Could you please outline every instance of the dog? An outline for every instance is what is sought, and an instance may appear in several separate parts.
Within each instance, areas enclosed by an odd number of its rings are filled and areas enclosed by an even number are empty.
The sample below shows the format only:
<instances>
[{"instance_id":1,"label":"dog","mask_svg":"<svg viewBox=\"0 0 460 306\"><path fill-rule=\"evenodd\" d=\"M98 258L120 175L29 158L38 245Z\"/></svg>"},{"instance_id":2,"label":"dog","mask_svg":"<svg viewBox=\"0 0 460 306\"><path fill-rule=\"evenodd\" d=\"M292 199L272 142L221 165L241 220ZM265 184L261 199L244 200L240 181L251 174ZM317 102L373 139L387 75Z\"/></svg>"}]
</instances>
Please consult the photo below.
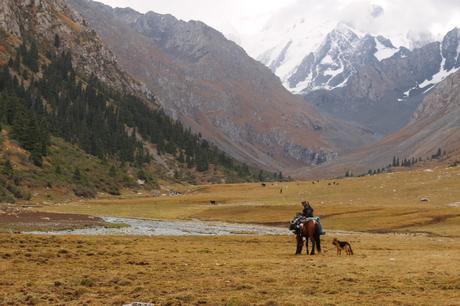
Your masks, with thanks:
<instances>
[{"instance_id":1,"label":"dog","mask_svg":"<svg viewBox=\"0 0 460 306\"><path fill-rule=\"evenodd\" d=\"M350 243L349 243L345 241L340 241L336 238L334 238L332 244L336 246L337 250L337 255L341 255L341 251L343 250L345 251L347 255L353 255L353 251L351 246Z\"/></svg>"}]
</instances>

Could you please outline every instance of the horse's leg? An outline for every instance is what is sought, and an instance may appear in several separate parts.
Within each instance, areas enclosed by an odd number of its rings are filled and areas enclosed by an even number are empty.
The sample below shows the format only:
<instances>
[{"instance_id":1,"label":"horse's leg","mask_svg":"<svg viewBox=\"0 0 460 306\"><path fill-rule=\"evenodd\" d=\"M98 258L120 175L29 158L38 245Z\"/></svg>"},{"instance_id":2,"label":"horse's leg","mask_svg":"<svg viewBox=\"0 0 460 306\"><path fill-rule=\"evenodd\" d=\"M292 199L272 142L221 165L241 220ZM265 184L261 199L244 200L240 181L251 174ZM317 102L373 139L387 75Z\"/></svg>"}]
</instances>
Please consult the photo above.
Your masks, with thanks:
<instances>
[{"instance_id":1,"label":"horse's leg","mask_svg":"<svg viewBox=\"0 0 460 306\"><path fill-rule=\"evenodd\" d=\"M303 242L302 238L300 234L298 234L297 237L297 244L296 253L294 254L298 255L301 254L302 246Z\"/></svg>"},{"instance_id":2,"label":"horse's leg","mask_svg":"<svg viewBox=\"0 0 460 306\"><path fill-rule=\"evenodd\" d=\"M316 240L312 235L311 239L312 245L312 250L310 254L311 255L315 255L315 248Z\"/></svg>"},{"instance_id":3,"label":"horse's leg","mask_svg":"<svg viewBox=\"0 0 460 306\"><path fill-rule=\"evenodd\" d=\"M318 253L321 253L321 246L320 235L317 235L316 239L317 249Z\"/></svg>"},{"instance_id":4,"label":"horse's leg","mask_svg":"<svg viewBox=\"0 0 460 306\"><path fill-rule=\"evenodd\" d=\"M309 255L308 244L308 239L309 239L307 236L305 241L306 247L306 255Z\"/></svg>"}]
</instances>

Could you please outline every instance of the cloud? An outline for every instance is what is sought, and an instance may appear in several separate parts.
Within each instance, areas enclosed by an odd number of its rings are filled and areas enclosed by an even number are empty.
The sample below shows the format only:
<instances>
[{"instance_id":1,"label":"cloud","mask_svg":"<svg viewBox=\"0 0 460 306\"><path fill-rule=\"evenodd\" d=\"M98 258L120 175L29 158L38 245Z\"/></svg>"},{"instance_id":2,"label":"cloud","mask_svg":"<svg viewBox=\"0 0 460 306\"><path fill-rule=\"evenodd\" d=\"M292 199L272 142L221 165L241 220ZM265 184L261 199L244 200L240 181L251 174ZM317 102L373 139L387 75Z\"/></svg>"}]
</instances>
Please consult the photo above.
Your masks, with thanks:
<instances>
[{"instance_id":1,"label":"cloud","mask_svg":"<svg viewBox=\"0 0 460 306\"><path fill-rule=\"evenodd\" d=\"M373 18L377 18L383 15L384 14L384 10L381 6L375 5L373 5L372 8L371 13L370 13Z\"/></svg>"},{"instance_id":2,"label":"cloud","mask_svg":"<svg viewBox=\"0 0 460 306\"><path fill-rule=\"evenodd\" d=\"M297 0L285 0L281 1L277 0L218 0L156 0L152 1L138 0L99 0L104 3L116 7L130 7L141 12L153 11L164 14L168 13L173 15L178 18L186 21L191 20L199 20L225 33L232 32L236 35L240 33L245 34L253 34L261 30L270 17L278 10L295 2Z\"/></svg>"},{"instance_id":3,"label":"cloud","mask_svg":"<svg viewBox=\"0 0 460 306\"><path fill-rule=\"evenodd\" d=\"M326 23L336 23L344 21L362 31L386 36L392 39L395 45L408 45L412 43L408 33L413 37L419 36L437 38L456 26L460 26L460 0L320 0L218 0L156 0L152 1L140 0L101 0L106 4L122 7L128 6L143 12L151 10L160 13L169 13L183 20L200 20L237 40L266 30L282 34L285 28L292 25L293 20L304 20L304 23L313 27L318 27Z\"/></svg>"},{"instance_id":4,"label":"cloud","mask_svg":"<svg viewBox=\"0 0 460 306\"><path fill-rule=\"evenodd\" d=\"M272 16L266 29L276 30L290 25L293 20L305 19L312 29L327 24L336 24L341 21L345 22L363 32L383 35L392 39L396 45L412 46L412 38L419 37L437 39L445 34L451 29L460 25L460 0L454 0L351 0L297 0L295 3L278 11Z\"/></svg>"}]
</instances>

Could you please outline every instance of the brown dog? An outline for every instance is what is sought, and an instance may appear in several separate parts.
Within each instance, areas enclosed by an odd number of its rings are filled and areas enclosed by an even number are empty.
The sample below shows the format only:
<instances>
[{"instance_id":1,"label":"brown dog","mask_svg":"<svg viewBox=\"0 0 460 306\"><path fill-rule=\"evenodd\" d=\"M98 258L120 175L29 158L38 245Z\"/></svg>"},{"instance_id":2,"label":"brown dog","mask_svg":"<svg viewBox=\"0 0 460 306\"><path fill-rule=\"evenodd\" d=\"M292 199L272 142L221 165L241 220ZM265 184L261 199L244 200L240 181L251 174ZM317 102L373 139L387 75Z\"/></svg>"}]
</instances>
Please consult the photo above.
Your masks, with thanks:
<instances>
[{"instance_id":1,"label":"brown dog","mask_svg":"<svg viewBox=\"0 0 460 306\"><path fill-rule=\"evenodd\" d=\"M344 250L345 250L346 254L349 255L353 255L353 251L351 247L350 243L349 243L345 241L340 241L336 238L334 238L332 244L336 246L337 250L337 255L341 255L341 251Z\"/></svg>"}]
</instances>

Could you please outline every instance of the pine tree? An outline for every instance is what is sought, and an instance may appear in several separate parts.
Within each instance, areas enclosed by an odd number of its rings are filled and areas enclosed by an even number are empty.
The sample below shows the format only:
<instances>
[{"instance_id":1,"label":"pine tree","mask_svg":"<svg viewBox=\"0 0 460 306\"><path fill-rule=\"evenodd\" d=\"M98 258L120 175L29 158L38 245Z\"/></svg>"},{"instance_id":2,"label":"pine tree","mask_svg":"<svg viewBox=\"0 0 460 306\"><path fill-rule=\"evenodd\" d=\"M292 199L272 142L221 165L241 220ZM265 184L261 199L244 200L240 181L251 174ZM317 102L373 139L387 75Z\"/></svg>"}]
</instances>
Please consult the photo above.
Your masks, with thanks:
<instances>
[{"instance_id":1,"label":"pine tree","mask_svg":"<svg viewBox=\"0 0 460 306\"><path fill-rule=\"evenodd\" d=\"M57 49L61 48L60 47L60 38L58 34L56 32L54 39L54 47Z\"/></svg>"},{"instance_id":2,"label":"pine tree","mask_svg":"<svg viewBox=\"0 0 460 306\"><path fill-rule=\"evenodd\" d=\"M2 173L8 177L12 177L14 174L14 170L10 161L8 160L7 159L3 165L2 172Z\"/></svg>"},{"instance_id":3,"label":"pine tree","mask_svg":"<svg viewBox=\"0 0 460 306\"><path fill-rule=\"evenodd\" d=\"M116 177L117 173L116 169L114 165L112 165L109 170L109 176L113 178Z\"/></svg>"},{"instance_id":4,"label":"pine tree","mask_svg":"<svg viewBox=\"0 0 460 306\"><path fill-rule=\"evenodd\" d=\"M74 171L73 176L73 180L77 182L80 182L82 178L80 170L77 167Z\"/></svg>"}]
</instances>

